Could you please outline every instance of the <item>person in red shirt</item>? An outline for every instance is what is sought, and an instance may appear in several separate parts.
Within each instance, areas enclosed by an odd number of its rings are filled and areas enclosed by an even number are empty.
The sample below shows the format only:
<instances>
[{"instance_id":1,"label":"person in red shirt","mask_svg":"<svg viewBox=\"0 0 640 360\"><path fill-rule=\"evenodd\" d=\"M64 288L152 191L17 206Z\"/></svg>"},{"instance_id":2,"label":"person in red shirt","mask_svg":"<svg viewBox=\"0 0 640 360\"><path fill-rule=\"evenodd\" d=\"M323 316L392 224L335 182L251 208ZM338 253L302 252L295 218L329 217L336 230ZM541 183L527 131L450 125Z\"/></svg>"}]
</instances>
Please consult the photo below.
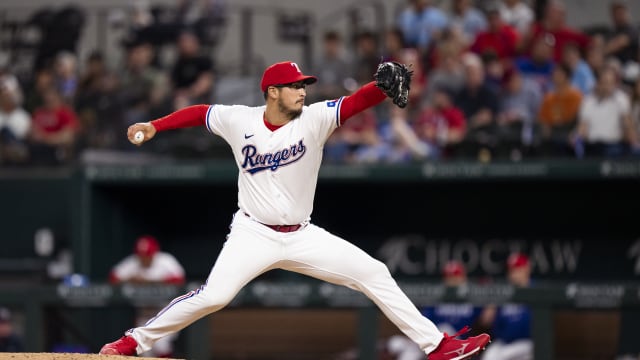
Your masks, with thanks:
<instances>
[{"instance_id":1,"label":"person in red shirt","mask_svg":"<svg viewBox=\"0 0 640 360\"><path fill-rule=\"evenodd\" d=\"M71 159L74 145L76 141L76 135L79 129L79 125L76 114L73 109L66 105L63 100L62 96L55 88L49 88L43 92L43 100L44 104L40 107L35 109L32 118L32 127L30 137L32 148L32 160L37 163L54 164L66 162Z\"/></svg>"},{"instance_id":2,"label":"person in red shirt","mask_svg":"<svg viewBox=\"0 0 640 360\"><path fill-rule=\"evenodd\" d=\"M516 56L517 45L519 38L517 31L512 27L506 24L503 20L500 13L499 8L496 6L487 8L487 16L489 27L486 31L479 32L471 46L471 50L481 56L491 52L501 60L506 61L511 59Z\"/></svg>"},{"instance_id":3,"label":"person in red shirt","mask_svg":"<svg viewBox=\"0 0 640 360\"><path fill-rule=\"evenodd\" d=\"M462 111L454 106L449 92L443 88L437 88L434 94L432 105L425 108L418 117L414 126L416 134L430 149L430 153L437 157L446 157L451 156L455 146L464 139L466 131L466 120Z\"/></svg>"},{"instance_id":4,"label":"person in red shirt","mask_svg":"<svg viewBox=\"0 0 640 360\"><path fill-rule=\"evenodd\" d=\"M585 51L588 47L591 41L590 37L583 33L566 25L566 10L564 4L558 0L549 0L542 20L534 23L523 44L525 53L529 54L532 46L538 38L543 38L553 46L553 54L554 61L558 63L562 61L562 57L564 46L569 43L573 43L577 44L581 51Z\"/></svg>"}]
</instances>

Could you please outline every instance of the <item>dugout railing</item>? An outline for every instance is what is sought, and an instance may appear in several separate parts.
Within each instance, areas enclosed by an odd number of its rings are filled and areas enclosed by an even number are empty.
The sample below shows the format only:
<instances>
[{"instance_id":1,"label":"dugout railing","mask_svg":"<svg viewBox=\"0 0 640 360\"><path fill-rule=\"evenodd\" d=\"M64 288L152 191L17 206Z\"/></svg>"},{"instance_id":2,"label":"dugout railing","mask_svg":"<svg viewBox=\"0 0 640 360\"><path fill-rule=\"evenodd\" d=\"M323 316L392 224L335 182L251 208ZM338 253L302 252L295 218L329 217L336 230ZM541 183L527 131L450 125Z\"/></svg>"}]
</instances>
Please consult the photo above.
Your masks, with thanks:
<instances>
[{"instance_id":1,"label":"dugout railing","mask_svg":"<svg viewBox=\"0 0 640 360\"><path fill-rule=\"evenodd\" d=\"M418 306L427 306L441 303L464 302L479 305L511 303L528 304L532 311L532 337L534 341L535 359L557 359L554 341L557 335L553 318L554 312L563 309L622 311L640 309L640 284L571 283L565 284L543 284L530 288L518 288L505 284L475 285L453 288L431 283L401 282L401 287ZM65 308L67 313L86 313L88 308L98 312L107 312L111 308L132 307L144 304L158 304L165 303L188 288L158 285L148 286L111 286L107 284L94 284L75 286L61 284L56 286L34 287L0 287L0 303L19 310L23 315L27 352L41 352L52 351L46 347L47 329L51 329L51 324L45 324L45 310L53 308ZM359 360L374 359L379 336L377 325L380 314L372 303L361 294L348 289L319 282L277 282L257 281L248 285L229 306L230 310L248 307L296 309L313 308L340 309L358 309L358 338ZM187 359L210 359L212 349L217 345L211 341L210 322L205 318L183 330L184 354ZM96 351L101 342L117 335L106 333L99 328L108 325L89 321L82 324L76 323L74 329L65 328L65 324L53 324L60 332L71 331L77 343L90 342L83 344L91 351ZM579 335L584 329L576 328L572 330Z\"/></svg>"}]
</instances>

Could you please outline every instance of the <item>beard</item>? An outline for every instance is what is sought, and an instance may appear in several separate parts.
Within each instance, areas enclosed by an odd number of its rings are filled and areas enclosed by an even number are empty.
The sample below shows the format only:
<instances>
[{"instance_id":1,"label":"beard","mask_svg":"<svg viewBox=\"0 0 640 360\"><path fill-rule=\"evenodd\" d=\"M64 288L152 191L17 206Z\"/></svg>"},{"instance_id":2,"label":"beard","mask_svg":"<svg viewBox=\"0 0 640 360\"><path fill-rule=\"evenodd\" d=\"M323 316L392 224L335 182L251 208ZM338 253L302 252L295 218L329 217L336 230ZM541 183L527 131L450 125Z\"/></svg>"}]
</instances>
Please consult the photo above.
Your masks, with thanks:
<instances>
[{"instance_id":1,"label":"beard","mask_svg":"<svg viewBox=\"0 0 640 360\"><path fill-rule=\"evenodd\" d=\"M288 120L292 120L298 117L299 117L302 112L302 108L298 109L300 110L294 109L290 109L286 107L281 99L279 99L278 102L279 111L284 114L286 116Z\"/></svg>"}]
</instances>

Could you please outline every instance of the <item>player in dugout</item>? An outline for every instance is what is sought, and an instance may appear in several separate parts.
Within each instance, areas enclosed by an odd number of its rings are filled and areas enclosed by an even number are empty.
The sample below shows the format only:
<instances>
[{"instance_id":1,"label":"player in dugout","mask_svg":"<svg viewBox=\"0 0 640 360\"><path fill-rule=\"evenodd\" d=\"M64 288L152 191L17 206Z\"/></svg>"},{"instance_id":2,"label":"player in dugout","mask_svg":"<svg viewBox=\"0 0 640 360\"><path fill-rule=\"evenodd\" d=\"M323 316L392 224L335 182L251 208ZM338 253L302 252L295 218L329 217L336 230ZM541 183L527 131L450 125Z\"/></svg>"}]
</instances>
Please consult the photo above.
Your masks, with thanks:
<instances>
[{"instance_id":1,"label":"player in dugout","mask_svg":"<svg viewBox=\"0 0 640 360\"><path fill-rule=\"evenodd\" d=\"M424 317L392 278L386 265L349 242L313 224L310 220L323 147L329 136L355 114L381 103L388 96L399 108L407 105L412 72L403 63L381 62L372 80L348 96L305 105L306 86L317 82L317 77L303 74L296 62L285 61L271 65L264 72L260 83L266 105L253 107L238 105L196 105L187 107L150 122L133 124L129 127L127 135L131 142L139 145L152 139L158 132L196 126L205 126L208 131L223 138L230 146L238 168L238 209L233 216L227 239L204 285L175 299L144 325L129 330L119 339L102 347L100 354L135 355L147 351L157 340L181 330L197 320L226 306L247 283L261 274L272 269L282 269L303 274L362 292L377 305L384 314L432 360L461 360L477 356L488 344L491 338L486 333L460 340L457 336L468 332L467 326L454 335L443 334L428 318Z\"/></svg>"},{"instance_id":2,"label":"player in dugout","mask_svg":"<svg viewBox=\"0 0 640 360\"><path fill-rule=\"evenodd\" d=\"M109 277L109 282L114 285L127 284L146 285L153 284L160 284L183 285L185 281L185 272L183 267L173 255L161 250L159 241L153 235L142 235L136 239L133 253L120 261L112 268ZM160 339L154 343L151 349L143 355L151 357L168 358L172 356L174 349L173 343L179 334L175 333ZM159 310L158 306L154 305L140 306L136 308L135 326L143 326L148 319L154 316Z\"/></svg>"}]
</instances>

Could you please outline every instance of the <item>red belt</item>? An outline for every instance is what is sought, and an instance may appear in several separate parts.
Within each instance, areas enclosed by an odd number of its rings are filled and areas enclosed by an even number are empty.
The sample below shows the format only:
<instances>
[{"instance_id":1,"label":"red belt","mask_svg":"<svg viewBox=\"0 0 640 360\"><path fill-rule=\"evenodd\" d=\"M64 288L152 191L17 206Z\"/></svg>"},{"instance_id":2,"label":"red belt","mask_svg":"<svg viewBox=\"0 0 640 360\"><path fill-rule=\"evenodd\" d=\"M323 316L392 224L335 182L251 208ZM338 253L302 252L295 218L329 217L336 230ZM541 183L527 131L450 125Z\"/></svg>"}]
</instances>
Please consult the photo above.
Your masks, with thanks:
<instances>
[{"instance_id":1,"label":"red belt","mask_svg":"<svg viewBox=\"0 0 640 360\"><path fill-rule=\"evenodd\" d=\"M266 224L259 222L259 223L272 229L275 231L284 233L293 232L299 230L302 226L302 224L290 225L272 225ZM244 214L244 215L250 218L251 218L249 214L245 213Z\"/></svg>"}]
</instances>

